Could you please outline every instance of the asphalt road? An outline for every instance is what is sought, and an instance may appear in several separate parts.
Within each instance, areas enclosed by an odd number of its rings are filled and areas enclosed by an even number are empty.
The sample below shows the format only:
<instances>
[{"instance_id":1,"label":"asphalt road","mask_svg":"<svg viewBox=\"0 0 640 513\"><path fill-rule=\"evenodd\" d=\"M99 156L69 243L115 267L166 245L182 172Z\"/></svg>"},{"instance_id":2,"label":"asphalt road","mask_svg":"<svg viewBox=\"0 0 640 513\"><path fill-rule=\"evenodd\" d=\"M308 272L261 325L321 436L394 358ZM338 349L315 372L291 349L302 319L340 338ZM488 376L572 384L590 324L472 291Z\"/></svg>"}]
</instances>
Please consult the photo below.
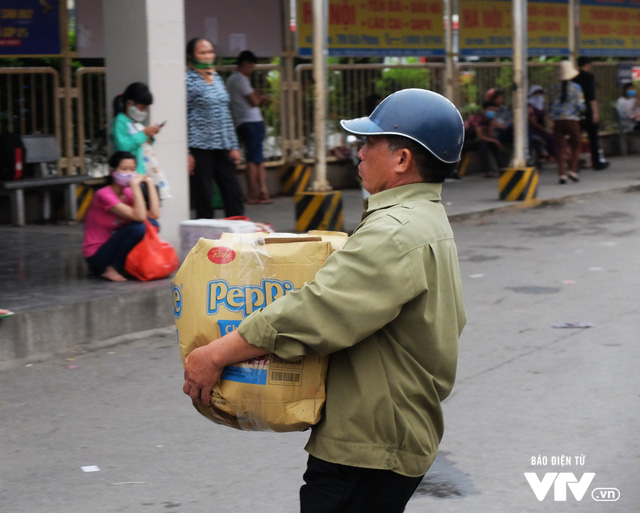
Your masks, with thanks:
<instances>
[{"instance_id":1,"label":"asphalt road","mask_svg":"<svg viewBox=\"0 0 640 513\"><path fill-rule=\"evenodd\" d=\"M590 512L637 512L640 496L636 475L640 464L640 372L640 321L638 256L640 252L638 193L612 194L557 206L492 215L453 224L461 260L468 319L461 341L458 379L452 395L445 403L446 432L438 458L406 509L410 513L455 513ZM183 376L174 332L170 328L149 334L138 334L112 347L0 372L0 511L13 513L160 512L192 513L298 512L297 495L306 458L303 448L307 433L276 434L243 432L215 425L197 413L181 390ZM597 502L591 497L609 497L601 488L618 488L619 501ZM545 500L539 501L523 473L536 472L535 487ZM555 328L556 323L584 323L591 327ZM100 470L84 472L91 465Z\"/></svg>"}]
</instances>

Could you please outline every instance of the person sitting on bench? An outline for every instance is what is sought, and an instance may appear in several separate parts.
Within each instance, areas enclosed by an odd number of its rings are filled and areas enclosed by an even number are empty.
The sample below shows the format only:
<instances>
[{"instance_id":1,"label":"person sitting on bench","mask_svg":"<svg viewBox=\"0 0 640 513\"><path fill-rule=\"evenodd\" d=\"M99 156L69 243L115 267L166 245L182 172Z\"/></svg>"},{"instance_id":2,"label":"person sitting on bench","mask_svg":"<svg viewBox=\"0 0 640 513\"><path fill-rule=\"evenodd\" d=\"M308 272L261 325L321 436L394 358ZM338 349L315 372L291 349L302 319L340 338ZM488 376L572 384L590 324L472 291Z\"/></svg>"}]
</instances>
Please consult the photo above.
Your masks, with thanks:
<instances>
[{"instance_id":1,"label":"person sitting on bench","mask_svg":"<svg viewBox=\"0 0 640 513\"><path fill-rule=\"evenodd\" d=\"M616 104L616 109L618 113L620 128L624 134L633 131L640 131L640 107L638 104L638 99L636 95L636 91L632 83L626 83L623 85L622 96L617 99Z\"/></svg>"}]
</instances>

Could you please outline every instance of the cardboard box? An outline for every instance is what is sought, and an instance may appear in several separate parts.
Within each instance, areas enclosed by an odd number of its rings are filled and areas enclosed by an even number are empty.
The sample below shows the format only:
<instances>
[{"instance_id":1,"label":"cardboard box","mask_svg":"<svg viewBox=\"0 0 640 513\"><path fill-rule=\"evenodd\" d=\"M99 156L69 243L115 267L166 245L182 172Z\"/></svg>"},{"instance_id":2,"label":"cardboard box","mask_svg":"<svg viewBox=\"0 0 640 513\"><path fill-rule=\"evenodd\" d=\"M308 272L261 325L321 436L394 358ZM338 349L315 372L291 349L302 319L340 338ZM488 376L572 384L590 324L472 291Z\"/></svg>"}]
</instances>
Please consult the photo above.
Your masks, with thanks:
<instances>
[{"instance_id":1,"label":"cardboard box","mask_svg":"<svg viewBox=\"0 0 640 513\"><path fill-rule=\"evenodd\" d=\"M217 239L224 233L251 233L260 231L257 225L251 221L220 219L196 219L181 222L180 227L180 259L184 258L200 238L213 239Z\"/></svg>"},{"instance_id":2,"label":"cardboard box","mask_svg":"<svg viewBox=\"0 0 640 513\"><path fill-rule=\"evenodd\" d=\"M311 232L304 236L289 234L223 234L220 240L201 239L189 253L172 282L175 309L174 313L182 360L195 348L204 345L237 327L246 316L311 281L330 254L346 242L346 234L337 232ZM307 356L295 362L286 361L271 354L225 368L221 380L214 389L210 406L195 406L200 413L217 423L245 430L297 431L306 429L320 421L325 397L325 380L329 359L316 356Z\"/></svg>"}]
</instances>

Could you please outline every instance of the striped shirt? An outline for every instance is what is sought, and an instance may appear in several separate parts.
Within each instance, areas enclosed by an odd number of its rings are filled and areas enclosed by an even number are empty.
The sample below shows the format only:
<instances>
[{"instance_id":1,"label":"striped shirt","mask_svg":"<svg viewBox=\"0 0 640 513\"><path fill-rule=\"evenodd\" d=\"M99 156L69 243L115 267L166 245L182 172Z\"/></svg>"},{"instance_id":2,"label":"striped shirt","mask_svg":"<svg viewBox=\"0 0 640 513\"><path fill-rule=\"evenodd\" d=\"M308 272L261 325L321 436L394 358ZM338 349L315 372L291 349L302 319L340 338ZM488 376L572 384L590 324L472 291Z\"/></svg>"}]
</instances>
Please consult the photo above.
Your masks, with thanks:
<instances>
[{"instance_id":1,"label":"striped shirt","mask_svg":"<svg viewBox=\"0 0 640 513\"><path fill-rule=\"evenodd\" d=\"M188 145L192 148L211 150L218 150L225 149L230 150L240 148L230 110L230 99L222 78L218 73L214 71L214 80L210 85L194 70L188 68L186 76L187 97Z\"/></svg>"},{"instance_id":2,"label":"striped shirt","mask_svg":"<svg viewBox=\"0 0 640 513\"><path fill-rule=\"evenodd\" d=\"M550 106L550 111L551 117L555 120L569 120L580 121L581 113L585 111L585 102L582 88L575 82L567 81L567 94L565 102L561 102L561 93L562 95L561 83L555 84L552 88L551 92L552 102Z\"/></svg>"}]
</instances>

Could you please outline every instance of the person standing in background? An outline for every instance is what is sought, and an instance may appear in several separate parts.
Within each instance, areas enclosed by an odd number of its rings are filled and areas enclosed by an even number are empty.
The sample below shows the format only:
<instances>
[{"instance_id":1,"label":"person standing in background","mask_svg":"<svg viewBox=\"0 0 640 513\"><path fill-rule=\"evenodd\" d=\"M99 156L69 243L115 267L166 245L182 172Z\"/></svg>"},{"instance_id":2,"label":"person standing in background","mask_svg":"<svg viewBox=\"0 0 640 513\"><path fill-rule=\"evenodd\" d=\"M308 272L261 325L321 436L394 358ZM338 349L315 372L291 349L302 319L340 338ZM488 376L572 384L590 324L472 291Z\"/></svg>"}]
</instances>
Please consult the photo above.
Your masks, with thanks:
<instances>
[{"instance_id":1,"label":"person standing in background","mask_svg":"<svg viewBox=\"0 0 640 513\"><path fill-rule=\"evenodd\" d=\"M579 85L571 80L579 74L571 62L566 60L560 63L559 74L559 82L552 87L552 102L550 108L551 115L554 121L554 133L556 140L556 148L561 149L565 147L565 137L568 137L570 152L570 168L567 172L562 150L559 150L557 161L559 184L567 184L567 177L575 182L579 182L578 171L580 152L581 135L580 118L585 109L585 103L583 94Z\"/></svg>"},{"instance_id":2,"label":"person standing in background","mask_svg":"<svg viewBox=\"0 0 640 513\"><path fill-rule=\"evenodd\" d=\"M246 174L248 194L247 204L266 204L271 203L266 178L266 170L264 164L263 146L265 135L265 126L260 107L269 102L269 96L256 91L251 84L249 78L254 70L258 59L251 51L245 50L237 57L237 68L227 80L226 84L231 100L231 108L238 136L245 146L246 150Z\"/></svg>"},{"instance_id":3,"label":"person standing in background","mask_svg":"<svg viewBox=\"0 0 640 513\"><path fill-rule=\"evenodd\" d=\"M213 45L209 40L202 38L194 38L187 43L186 51L188 64L186 75L189 160L189 172L191 176L191 186L197 218L214 218L213 199L213 185L214 179L223 199L226 217L239 216L244 215L243 193L236 174L236 166L240 161L239 145L230 110L230 98L221 77L214 68L215 53Z\"/></svg>"},{"instance_id":4,"label":"person standing in background","mask_svg":"<svg viewBox=\"0 0 640 513\"><path fill-rule=\"evenodd\" d=\"M609 162L602 160L600 156L598 136L599 124L599 115L598 106L595 93L596 85L594 76L591 72L592 66L592 62L590 58L582 56L577 59L577 63L579 70L579 74L572 80L581 87L586 105L585 118L581 125L586 130L589 141L592 158L592 168L597 171L606 169L609 165Z\"/></svg>"},{"instance_id":5,"label":"person standing in background","mask_svg":"<svg viewBox=\"0 0 640 513\"><path fill-rule=\"evenodd\" d=\"M147 85L140 82L136 82L129 85L122 94L115 97L113 103L113 112L114 118L112 126L112 138L115 151L131 152L136 158L136 169L139 174L146 174L143 150L144 143L153 143L153 139L160 131L162 125L145 126L141 124L147 119L149 106L153 103L153 97Z\"/></svg>"}]
</instances>

